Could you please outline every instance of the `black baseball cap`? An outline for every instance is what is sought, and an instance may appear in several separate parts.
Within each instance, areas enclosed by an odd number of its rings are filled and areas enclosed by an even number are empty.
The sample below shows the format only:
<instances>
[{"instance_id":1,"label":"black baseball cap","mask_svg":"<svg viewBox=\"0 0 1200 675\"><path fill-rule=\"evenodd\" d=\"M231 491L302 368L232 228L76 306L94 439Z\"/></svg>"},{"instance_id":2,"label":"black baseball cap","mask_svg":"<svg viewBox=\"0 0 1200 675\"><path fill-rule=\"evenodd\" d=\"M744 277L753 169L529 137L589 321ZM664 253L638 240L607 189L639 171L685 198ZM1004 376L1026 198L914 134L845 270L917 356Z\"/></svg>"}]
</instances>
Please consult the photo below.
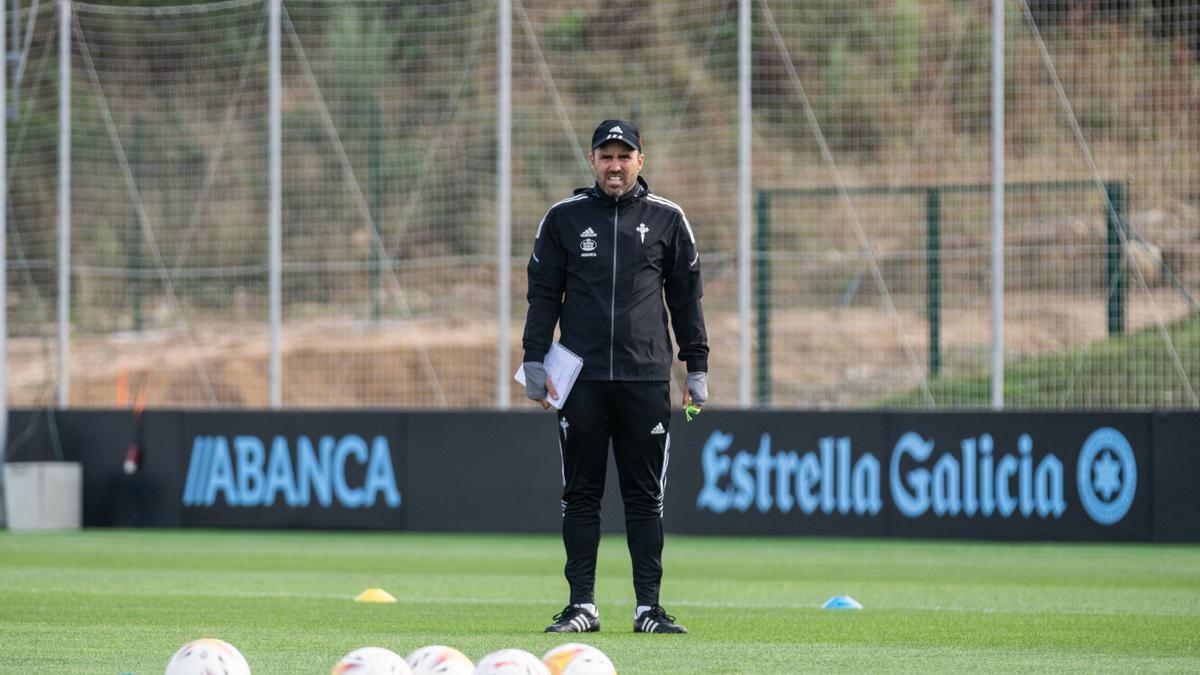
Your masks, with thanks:
<instances>
[{"instance_id":1,"label":"black baseball cap","mask_svg":"<svg viewBox=\"0 0 1200 675\"><path fill-rule=\"evenodd\" d=\"M594 150L608 141L617 140L622 142L636 150L641 152L640 132L637 126L630 121L615 119L609 119L600 123L592 135L592 149Z\"/></svg>"}]
</instances>

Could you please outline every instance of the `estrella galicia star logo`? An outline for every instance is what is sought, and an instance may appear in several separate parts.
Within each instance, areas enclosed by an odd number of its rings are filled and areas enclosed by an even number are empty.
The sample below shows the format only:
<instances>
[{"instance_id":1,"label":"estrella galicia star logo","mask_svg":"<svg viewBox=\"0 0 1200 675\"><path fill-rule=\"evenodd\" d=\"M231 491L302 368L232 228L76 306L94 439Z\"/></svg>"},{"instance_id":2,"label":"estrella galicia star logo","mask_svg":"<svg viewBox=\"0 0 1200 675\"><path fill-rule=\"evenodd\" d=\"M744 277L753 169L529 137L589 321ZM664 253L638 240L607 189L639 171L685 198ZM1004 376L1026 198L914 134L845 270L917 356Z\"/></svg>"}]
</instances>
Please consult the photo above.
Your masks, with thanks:
<instances>
[{"instance_id":1,"label":"estrella galicia star logo","mask_svg":"<svg viewBox=\"0 0 1200 675\"><path fill-rule=\"evenodd\" d=\"M1077 467L1077 485L1082 505L1090 517L1099 524L1110 525L1117 523L1125 516L1131 506L1136 489L1137 475L1136 460L1128 440L1118 430L1108 427L1104 427L1096 430L1088 437L1080 451Z\"/></svg>"},{"instance_id":2,"label":"estrella galicia star logo","mask_svg":"<svg viewBox=\"0 0 1200 675\"><path fill-rule=\"evenodd\" d=\"M1101 454L1101 458L1093 464L1093 486L1105 501L1110 501L1115 493L1119 492L1121 486L1120 473L1120 464L1114 460L1111 450L1105 449Z\"/></svg>"}]
</instances>

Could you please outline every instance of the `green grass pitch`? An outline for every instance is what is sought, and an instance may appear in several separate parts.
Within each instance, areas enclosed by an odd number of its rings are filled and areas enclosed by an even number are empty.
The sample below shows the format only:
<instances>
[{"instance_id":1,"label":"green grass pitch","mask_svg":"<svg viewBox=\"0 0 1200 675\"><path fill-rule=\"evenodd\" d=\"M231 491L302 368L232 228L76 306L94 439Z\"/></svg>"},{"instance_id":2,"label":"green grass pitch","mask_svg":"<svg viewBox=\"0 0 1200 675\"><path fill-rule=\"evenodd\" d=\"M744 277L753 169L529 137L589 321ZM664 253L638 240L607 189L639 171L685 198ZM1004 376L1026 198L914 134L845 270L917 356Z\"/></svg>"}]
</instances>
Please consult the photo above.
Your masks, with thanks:
<instances>
[{"instance_id":1,"label":"green grass pitch","mask_svg":"<svg viewBox=\"0 0 1200 675\"><path fill-rule=\"evenodd\" d=\"M633 597L623 536L608 534L602 544L597 589L604 632L583 638L611 656L620 673L781 673L823 671L1041 671L1200 671L1200 546L937 542L888 540L667 537L663 605L691 630L686 636L632 634ZM385 646L401 654L428 644L450 644L477 660L489 651L516 646L539 655L568 639L540 632L566 600L561 542L553 535L87 530L69 533L0 534L0 673L161 673L174 650L191 638L220 636L241 649L256 674L327 673L342 654L364 645ZM399 599L397 604L357 604L351 598L367 587L383 587ZM818 609L832 595L851 595L866 607L862 611Z\"/></svg>"}]
</instances>

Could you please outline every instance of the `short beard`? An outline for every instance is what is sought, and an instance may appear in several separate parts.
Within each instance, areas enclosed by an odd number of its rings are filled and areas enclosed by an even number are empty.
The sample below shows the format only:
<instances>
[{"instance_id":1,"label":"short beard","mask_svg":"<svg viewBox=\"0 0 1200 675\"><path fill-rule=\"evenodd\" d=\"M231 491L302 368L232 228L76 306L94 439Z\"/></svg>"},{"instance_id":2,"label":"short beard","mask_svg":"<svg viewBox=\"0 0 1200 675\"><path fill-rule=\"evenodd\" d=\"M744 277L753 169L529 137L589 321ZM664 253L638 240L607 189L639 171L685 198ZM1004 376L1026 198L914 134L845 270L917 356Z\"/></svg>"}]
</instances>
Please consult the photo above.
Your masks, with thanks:
<instances>
[{"instance_id":1,"label":"short beard","mask_svg":"<svg viewBox=\"0 0 1200 675\"><path fill-rule=\"evenodd\" d=\"M600 182L601 191L607 195L615 199L627 194L630 190L623 185L618 190L616 194L614 194L607 189L606 182Z\"/></svg>"}]
</instances>

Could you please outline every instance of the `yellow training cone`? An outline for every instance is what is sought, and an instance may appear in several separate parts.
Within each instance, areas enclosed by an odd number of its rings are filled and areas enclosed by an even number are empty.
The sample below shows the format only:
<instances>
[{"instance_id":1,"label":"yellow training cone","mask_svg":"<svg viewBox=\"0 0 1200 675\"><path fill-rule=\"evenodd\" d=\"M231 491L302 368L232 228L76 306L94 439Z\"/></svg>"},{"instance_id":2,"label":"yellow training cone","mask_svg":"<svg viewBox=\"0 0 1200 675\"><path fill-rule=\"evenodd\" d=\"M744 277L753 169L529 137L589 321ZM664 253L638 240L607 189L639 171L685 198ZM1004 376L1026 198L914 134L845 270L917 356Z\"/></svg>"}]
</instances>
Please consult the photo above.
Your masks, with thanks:
<instances>
[{"instance_id":1,"label":"yellow training cone","mask_svg":"<svg viewBox=\"0 0 1200 675\"><path fill-rule=\"evenodd\" d=\"M381 588L368 588L355 597L355 601L373 603L393 603L397 602L396 598L386 591Z\"/></svg>"}]
</instances>

